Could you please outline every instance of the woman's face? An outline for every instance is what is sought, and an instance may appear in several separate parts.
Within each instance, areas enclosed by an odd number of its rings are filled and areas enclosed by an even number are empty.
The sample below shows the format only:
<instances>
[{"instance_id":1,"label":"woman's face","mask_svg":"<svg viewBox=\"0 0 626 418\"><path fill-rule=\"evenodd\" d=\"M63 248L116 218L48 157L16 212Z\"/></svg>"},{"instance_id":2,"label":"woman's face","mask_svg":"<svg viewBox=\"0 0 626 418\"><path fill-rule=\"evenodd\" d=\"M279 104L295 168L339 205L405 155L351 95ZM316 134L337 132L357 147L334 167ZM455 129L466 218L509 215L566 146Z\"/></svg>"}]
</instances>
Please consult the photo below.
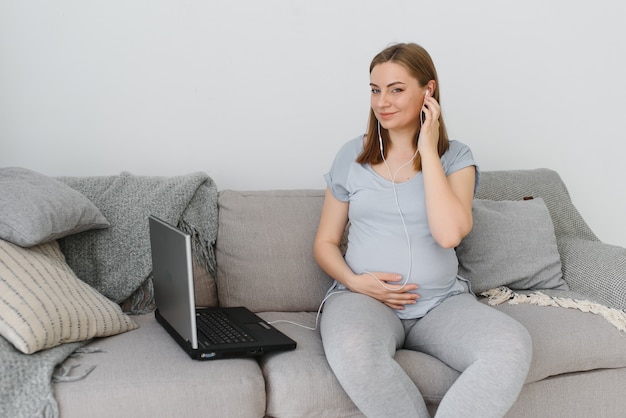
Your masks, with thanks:
<instances>
[{"instance_id":1,"label":"woman's face","mask_svg":"<svg viewBox=\"0 0 626 418\"><path fill-rule=\"evenodd\" d=\"M411 130L416 131L419 125L420 115L426 92L426 87L421 86L416 78L412 77L402 65L392 62L386 62L375 65L370 74L371 100L371 106L376 117L383 127L391 131L402 131Z\"/></svg>"}]
</instances>

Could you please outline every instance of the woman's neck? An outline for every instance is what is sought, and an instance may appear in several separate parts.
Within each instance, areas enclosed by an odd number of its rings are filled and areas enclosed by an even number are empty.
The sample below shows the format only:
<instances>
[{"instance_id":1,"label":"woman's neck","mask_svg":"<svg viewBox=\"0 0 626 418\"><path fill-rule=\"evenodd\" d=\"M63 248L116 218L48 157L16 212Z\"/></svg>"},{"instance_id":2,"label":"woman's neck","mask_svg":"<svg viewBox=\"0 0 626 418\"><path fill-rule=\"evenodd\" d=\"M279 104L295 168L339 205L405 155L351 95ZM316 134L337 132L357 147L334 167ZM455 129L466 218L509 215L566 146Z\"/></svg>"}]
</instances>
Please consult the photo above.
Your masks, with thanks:
<instances>
[{"instance_id":1,"label":"woman's neck","mask_svg":"<svg viewBox=\"0 0 626 418\"><path fill-rule=\"evenodd\" d=\"M391 143L391 147L390 148L394 149L395 153L402 154L412 154L415 152L417 145L416 137L417 133L413 131L403 131L399 132L395 131L389 131L389 139Z\"/></svg>"}]
</instances>

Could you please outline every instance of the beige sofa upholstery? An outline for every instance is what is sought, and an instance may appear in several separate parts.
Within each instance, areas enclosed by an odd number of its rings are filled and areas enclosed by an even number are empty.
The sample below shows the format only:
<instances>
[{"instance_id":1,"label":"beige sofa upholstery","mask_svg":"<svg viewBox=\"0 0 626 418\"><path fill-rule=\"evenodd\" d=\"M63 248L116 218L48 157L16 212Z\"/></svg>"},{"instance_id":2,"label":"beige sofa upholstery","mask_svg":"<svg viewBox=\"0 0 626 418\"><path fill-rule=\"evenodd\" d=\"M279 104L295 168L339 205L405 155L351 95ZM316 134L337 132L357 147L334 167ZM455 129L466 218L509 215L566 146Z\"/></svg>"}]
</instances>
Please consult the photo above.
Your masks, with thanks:
<instances>
[{"instance_id":1,"label":"beige sofa upholstery","mask_svg":"<svg viewBox=\"0 0 626 418\"><path fill-rule=\"evenodd\" d=\"M99 348L99 352L68 359L65 364L97 365L88 377L76 382L54 384L55 394L62 417L152 417L157 416L214 417L354 417L362 415L342 390L326 362L318 330L310 330L284 321L289 321L315 328L319 305L331 281L319 268L313 259L312 244L323 200L323 190L221 191L219 195L219 223L216 247L217 267L216 283L209 275L198 274L197 289L207 289L202 301L227 306L246 305L298 342L297 350L266 355L257 359L235 359L201 362L191 360L156 322L153 313L137 316L138 330L91 342L88 347ZM527 327L533 339L533 361L526 385L507 417L623 417L626 410L626 337L602 317L574 309L505 303L495 307L510 315ZM626 249L600 243L575 209L558 174L549 170L485 172L476 198L517 201L527 196L540 197L545 201L553 222L565 279L571 290L547 292L560 297L575 296L622 309L626 306ZM431 411L435 412L439 402L459 373L433 357L418 352L400 350L395 357L423 393Z\"/></svg>"}]
</instances>

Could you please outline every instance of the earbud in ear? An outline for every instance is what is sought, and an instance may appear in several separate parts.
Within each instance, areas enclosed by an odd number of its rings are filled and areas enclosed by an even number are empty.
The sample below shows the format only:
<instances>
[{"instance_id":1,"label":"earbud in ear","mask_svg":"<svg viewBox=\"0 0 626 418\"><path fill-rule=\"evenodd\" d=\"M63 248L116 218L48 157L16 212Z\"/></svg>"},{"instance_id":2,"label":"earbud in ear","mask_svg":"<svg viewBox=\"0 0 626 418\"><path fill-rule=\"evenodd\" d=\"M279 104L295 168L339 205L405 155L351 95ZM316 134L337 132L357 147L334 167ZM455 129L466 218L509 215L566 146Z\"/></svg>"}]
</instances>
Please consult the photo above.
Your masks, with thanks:
<instances>
[{"instance_id":1,"label":"earbud in ear","mask_svg":"<svg viewBox=\"0 0 626 418\"><path fill-rule=\"evenodd\" d=\"M430 96L430 90L428 87L426 90L425 96Z\"/></svg>"}]
</instances>

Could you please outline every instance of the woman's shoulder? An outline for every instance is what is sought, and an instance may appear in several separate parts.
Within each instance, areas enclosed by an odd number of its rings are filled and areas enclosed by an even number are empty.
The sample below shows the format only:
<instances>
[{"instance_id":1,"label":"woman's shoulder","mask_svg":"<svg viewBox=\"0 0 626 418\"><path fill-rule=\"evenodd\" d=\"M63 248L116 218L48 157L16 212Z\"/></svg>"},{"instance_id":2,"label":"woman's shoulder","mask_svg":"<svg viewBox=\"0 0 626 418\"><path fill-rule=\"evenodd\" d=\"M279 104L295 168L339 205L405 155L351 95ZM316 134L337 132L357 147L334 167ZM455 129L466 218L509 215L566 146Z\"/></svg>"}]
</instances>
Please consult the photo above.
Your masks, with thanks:
<instances>
[{"instance_id":1,"label":"woman's shoulder","mask_svg":"<svg viewBox=\"0 0 626 418\"><path fill-rule=\"evenodd\" d=\"M443 154L442 159L449 161L453 161L459 158L465 158L469 157L472 158L472 152L469 146L462 142L457 140L450 140L449 143L448 150Z\"/></svg>"},{"instance_id":2,"label":"woman's shoulder","mask_svg":"<svg viewBox=\"0 0 626 418\"><path fill-rule=\"evenodd\" d=\"M365 140L364 135L360 135L354 138L353 138L345 143L341 148L347 151L359 153L363 150Z\"/></svg>"},{"instance_id":3,"label":"woman's shoulder","mask_svg":"<svg viewBox=\"0 0 626 418\"><path fill-rule=\"evenodd\" d=\"M457 140L449 140L449 144L448 151L445 153L451 152L449 153L454 154L465 151L471 151L469 146L462 142Z\"/></svg>"},{"instance_id":4,"label":"woman's shoulder","mask_svg":"<svg viewBox=\"0 0 626 418\"><path fill-rule=\"evenodd\" d=\"M343 144L336 155L342 159L355 160L357 156L361 153L363 149L364 139L364 135L360 135Z\"/></svg>"},{"instance_id":5,"label":"woman's shoulder","mask_svg":"<svg viewBox=\"0 0 626 418\"><path fill-rule=\"evenodd\" d=\"M449 173L469 165L477 165L474 159L473 154L469 146L459 141L454 140L450 140L448 150L443 155L441 159L445 171Z\"/></svg>"}]
</instances>

